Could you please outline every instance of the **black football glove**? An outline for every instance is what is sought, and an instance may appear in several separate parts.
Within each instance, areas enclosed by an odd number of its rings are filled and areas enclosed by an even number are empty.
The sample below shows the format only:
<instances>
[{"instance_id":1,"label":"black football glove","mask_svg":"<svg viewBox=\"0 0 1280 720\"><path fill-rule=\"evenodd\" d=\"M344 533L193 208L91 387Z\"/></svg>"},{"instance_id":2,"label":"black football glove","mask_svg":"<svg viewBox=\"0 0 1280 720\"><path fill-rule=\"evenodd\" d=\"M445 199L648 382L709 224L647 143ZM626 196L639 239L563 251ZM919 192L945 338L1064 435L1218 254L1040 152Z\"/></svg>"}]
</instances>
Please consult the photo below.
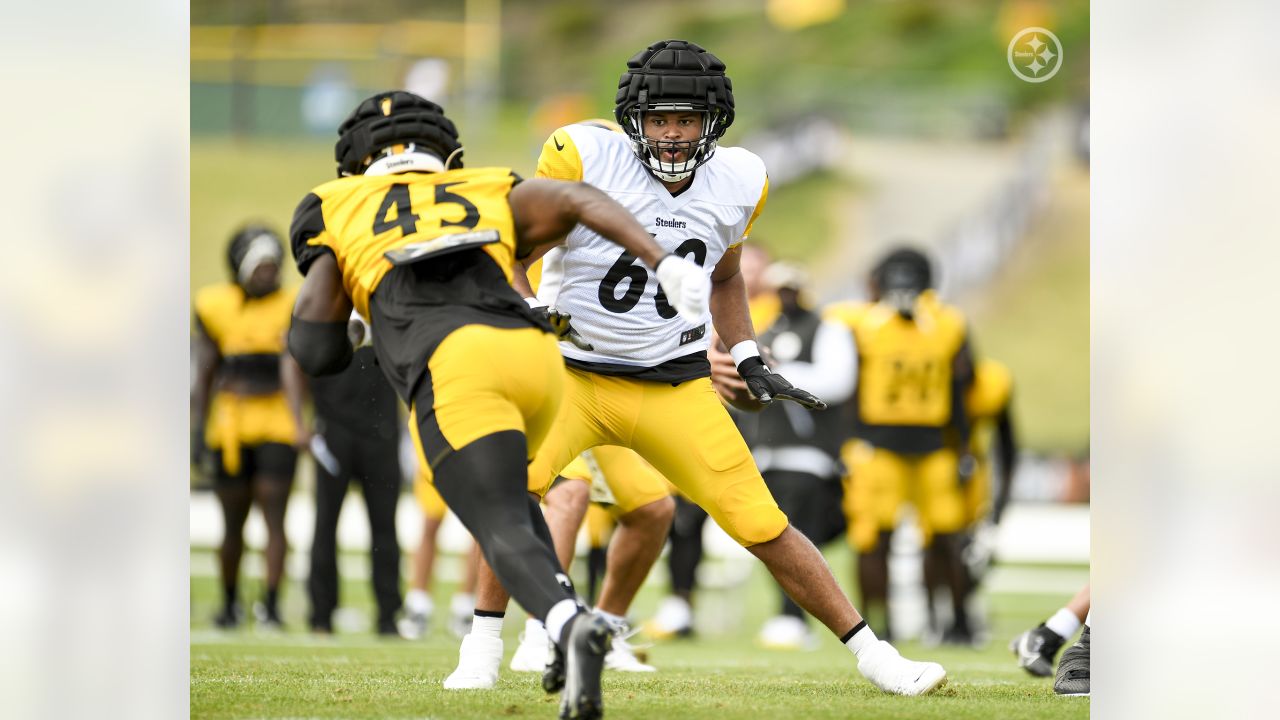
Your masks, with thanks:
<instances>
[{"instance_id":1,"label":"black football glove","mask_svg":"<svg viewBox=\"0 0 1280 720\"><path fill-rule=\"evenodd\" d=\"M567 313L562 313L546 306L534 307L534 312L549 323L558 339L562 341L568 341L581 350L590 351L594 349L592 345L583 338L570 324L571 315Z\"/></svg>"},{"instance_id":2,"label":"black football glove","mask_svg":"<svg viewBox=\"0 0 1280 720\"><path fill-rule=\"evenodd\" d=\"M772 372L759 356L753 356L742 361L737 367L739 374L746 383L749 391L760 402L767 404L776 399L786 399L794 401L809 409L826 409L827 405L811 393L795 387L781 375Z\"/></svg>"}]
</instances>

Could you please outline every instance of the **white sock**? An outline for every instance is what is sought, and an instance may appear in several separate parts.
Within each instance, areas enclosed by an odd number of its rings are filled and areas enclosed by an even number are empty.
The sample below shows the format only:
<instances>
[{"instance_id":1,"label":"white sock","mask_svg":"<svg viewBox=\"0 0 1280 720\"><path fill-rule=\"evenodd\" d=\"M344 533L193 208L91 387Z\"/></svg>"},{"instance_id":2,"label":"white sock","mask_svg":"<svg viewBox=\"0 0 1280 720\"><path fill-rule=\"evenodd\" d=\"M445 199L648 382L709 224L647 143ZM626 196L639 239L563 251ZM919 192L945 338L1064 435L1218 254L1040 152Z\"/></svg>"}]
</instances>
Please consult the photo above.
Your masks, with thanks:
<instances>
[{"instance_id":1,"label":"white sock","mask_svg":"<svg viewBox=\"0 0 1280 720\"><path fill-rule=\"evenodd\" d=\"M495 638L500 638L504 619L503 617L495 617L475 615L472 621L471 634L479 636L483 636Z\"/></svg>"},{"instance_id":2,"label":"white sock","mask_svg":"<svg viewBox=\"0 0 1280 720\"><path fill-rule=\"evenodd\" d=\"M545 625L550 638L558 645L562 644L562 633L569 620L579 612L580 608L574 600L567 598L558 602L548 611L545 621Z\"/></svg>"},{"instance_id":3,"label":"white sock","mask_svg":"<svg viewBox=\"0 0 1280 720\"><path fill-rule=\"evenodd\" d=\"M526 621L525 633L527 638L532 636L533 634L545 632L543 623L535 618L530 617Z\"/></svg>"},{"instance_id":4,"label":"white sock","mask_svg":"<svg viewBox=\"0 0 1280 720\"><path fill-rule=\"evenodd\" d=\"M408 612L414 614L432 614L434 606L432 598L425 590L419 589L411 589L406 593L405 600L405 607Z\"/></svg>"},{"instance_id":5,"label":"white sock","mask_svg":"<svg viewBox=\"0 0 1280 720\"><path fill-rule=\"evenodd\" d=\"M1080 620L1069 610L1065 608L1061 608L1051 617L1045 621L1046 627L1065 639L1070 639L1079 628L1081 624Z\"/></svg>"},{"instance_id":6,"label":"white sock","mask_svg":"<svg viewBox=\"0 0 1280 720\"><path fill-rule=\"evenodd\" d=\"M615 628L623 626L627 624L625 616L616 615L596 608L594 612L605 619L611 626Z\"/></svg>"},{"instance_id":7,"label":"white sock","mask_svg":"<svg viewBox=\"0 0 1280 720\"><path fill-rule=\"evenodd\" d=\"M452 613L456 615L469 615L473 613L475 604L474 594L468 593L460 593L456 593L452 596L450 605Z\"/></svg>"},{"instance_id":8,"label":"white sock","mask_svg":"<svg viewBox=\"0 0 1280 720\"><path fill-rule=\"evenodd\" d=\"M864 651L878 643L878 639L868 625L865 625L844 643L859 659Z\"/></svg>"}]
</instances>

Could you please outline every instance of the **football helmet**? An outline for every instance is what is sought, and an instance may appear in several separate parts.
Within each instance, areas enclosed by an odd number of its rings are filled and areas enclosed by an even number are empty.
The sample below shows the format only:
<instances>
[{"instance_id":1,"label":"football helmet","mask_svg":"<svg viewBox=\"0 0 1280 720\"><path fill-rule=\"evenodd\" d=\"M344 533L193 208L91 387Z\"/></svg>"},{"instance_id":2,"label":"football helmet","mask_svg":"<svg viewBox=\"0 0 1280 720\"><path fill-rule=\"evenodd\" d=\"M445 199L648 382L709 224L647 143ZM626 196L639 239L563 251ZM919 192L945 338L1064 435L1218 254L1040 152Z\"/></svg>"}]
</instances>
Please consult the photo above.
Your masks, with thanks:
<instances>
[{"instance_id":1,"label":"football helmet","mask_svg":"<svg viewBox=\"0 0 1280 720\"><path fill-rule=\"evenodd\" d=\"M890 305L905 317L912 317L916 300L921 293L933 287L933 276L930 261L922 252L910 247L899 247L888 254L876 265L872 272L873 292L878 302Z\"/></svg>"},{"instance_id":2,"label":"football helmet","mask_svg":"<svg viewBox=\"0 0 1280 720\"><path fill-rule=\"evenodd\" d=\"M455 124L445 116L442 107L418 95L404 91L391 91L376 94L362 101L339 126L335 154L339 177L363 174L374 161L385 155L408 152L425 153L439 159L441 171L462 167L462 149Z\"/></svg>"},{"instance_id":3,"label":"football helmet","mask_svg":"<svg viewBox=\"0 0 1280 720\"><path fill-rule=\"evenodd\" d=\"M715 56L696 44L680 40L666 40L651 45L631 58L627 64L627 71L621 75L615 100L615 118L631 141L634 154L655 176L666 182L677 182L690 176L694 169L708 161L714 154L718 140L732 123L735 116L732 83L725 73L725 65ZM645 138L642 122L644 113L651 111L688 111L702 114L702 129L698 140L681 143L661 142L662 150L687 150L684 161L663 162L659 153L660 141Z\"/></svg>"}]
</instances>

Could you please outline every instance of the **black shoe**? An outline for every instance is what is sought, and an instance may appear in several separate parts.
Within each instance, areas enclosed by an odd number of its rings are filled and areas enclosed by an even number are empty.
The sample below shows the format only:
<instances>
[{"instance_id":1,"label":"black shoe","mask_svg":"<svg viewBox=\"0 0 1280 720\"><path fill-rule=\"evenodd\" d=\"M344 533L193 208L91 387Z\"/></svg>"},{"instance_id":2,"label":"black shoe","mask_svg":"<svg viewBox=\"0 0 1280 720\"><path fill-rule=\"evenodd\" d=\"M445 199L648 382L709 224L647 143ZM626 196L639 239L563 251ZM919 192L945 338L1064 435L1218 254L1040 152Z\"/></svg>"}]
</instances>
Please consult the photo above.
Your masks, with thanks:
<instances>
[{"instance_id":1,"label":"black shoe","mask_svg":"<svg viewBox=\"0 0 1280 720\"><path fill-rule=\"evenodd\" d=\"M256 602L254 605L254 613L257 629L270 632L280 632L284 630L283 622L280 616L277 608L267 606L265 602Z\"/></svg>"},{"instance_id":2,"label":"black shoe","mask_svg":"<svg viewBox=\"0 0 1280 720\"><path fill-rule=\"evenodd\" d=\"M1018 664L1030 674L1041 677L1048 677L1053 674L1054 658L1064 642L1064 638L1042 624L1021 634L1012 640L1009 647L1018 658Z\"/></svg>"},{"instance_id":3,"label":"black shoe","mask_svg":"<svg viewBox=\"0 0 1280 720\"><path fill-rule=\"evenodd\" d=\"M610 650L612 633L608 622L601 617L592 613L579 613L567 634L567 642L565 682L559 717L563 720L592 720L603 717L601 681L605 655Z\"/></svg>"},{"instance_id":4,"label":"black shoe","mask_svg":"<svg viewBox=\"0 0 1280 720\"><path fill-rule=\"evenodd\" d=\"M1090 628L1086 625L1078 641L1065 650L1058 667L1054 687L1055 693L1067 696L1090 696Z\"/></svg>"},{"instance_id":5,"label":"black shoe","mask_svg":"<svg viewBox=\"0 0 1280 720\"><path fill-rule=\"evenodd\" d=\"M553 653L543 672L542 679L542 688L549 694L561 691L565 684L565 654L561 649L559 645L553 642L551 645Z\"/></svg>"},{"instance_id":6,"label":"black shoe","mask_svg":"<svg viewBox=\"0 0 1280 720\"><path fill-rule=\"evenodd\" d=\"M955 625L951 625L943 634L941 640L942 644L951 646L968 647L974 647L974 637L972 632L966 627L962 627Z\"/></svg>"},{"instance_id":7,"label":"black shoe","mask_svg":"<svg viewBox=\"0 0 1280 720\"><path fill-rule=\"evenodd\" d=\"M213 621L215 626L221 629L229 630L237 628L240 624L243 618L243 612L238 604L226 605L221 612L214 617Z\"/></svg>"},{"instance_id":8,"label":"black shoe","mask_svg":"<svg viewBox=\"0 0 1280 720\"><path fill-rule=\"evenodd\" d=\"M377 632L379 636L389 637L392 636L399 638L400 634L395 620L391 618L385 618L379 620L377 624Z\"/></svg>"}]
</instances>

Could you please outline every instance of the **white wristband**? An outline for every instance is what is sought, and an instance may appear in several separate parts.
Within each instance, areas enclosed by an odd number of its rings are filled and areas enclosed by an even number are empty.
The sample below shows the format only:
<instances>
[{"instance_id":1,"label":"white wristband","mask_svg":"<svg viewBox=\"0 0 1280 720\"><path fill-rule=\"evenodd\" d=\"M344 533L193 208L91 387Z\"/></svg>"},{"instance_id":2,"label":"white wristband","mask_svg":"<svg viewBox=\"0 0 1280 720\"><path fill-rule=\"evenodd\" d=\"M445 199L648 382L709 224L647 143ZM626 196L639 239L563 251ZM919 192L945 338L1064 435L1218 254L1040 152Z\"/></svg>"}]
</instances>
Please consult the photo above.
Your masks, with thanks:
<instances>
[{"instance_id":1,"label":"white wristband","mask_svg":"<svg viewBox=\"0 0 1280 720\"><path fill-rule=\"evenodd\" d=\"M533 297L525 297L524 299L527 304L532 308L540 308L546 306L535 296Z\"/></svg>"},{"instance_id":2,"label":"white wristband","mask_svg":"<svg viewBox=\"0 0 1280 720\"><path fill-rule=\"evenodd\" d=\"M756 357L760 356L760 351L757 342L753 340L745 340L736 344L730 349L730 353L734 361L735 365L739 365L745 360L751 357Z\"/></svg>"}]
</instances>

